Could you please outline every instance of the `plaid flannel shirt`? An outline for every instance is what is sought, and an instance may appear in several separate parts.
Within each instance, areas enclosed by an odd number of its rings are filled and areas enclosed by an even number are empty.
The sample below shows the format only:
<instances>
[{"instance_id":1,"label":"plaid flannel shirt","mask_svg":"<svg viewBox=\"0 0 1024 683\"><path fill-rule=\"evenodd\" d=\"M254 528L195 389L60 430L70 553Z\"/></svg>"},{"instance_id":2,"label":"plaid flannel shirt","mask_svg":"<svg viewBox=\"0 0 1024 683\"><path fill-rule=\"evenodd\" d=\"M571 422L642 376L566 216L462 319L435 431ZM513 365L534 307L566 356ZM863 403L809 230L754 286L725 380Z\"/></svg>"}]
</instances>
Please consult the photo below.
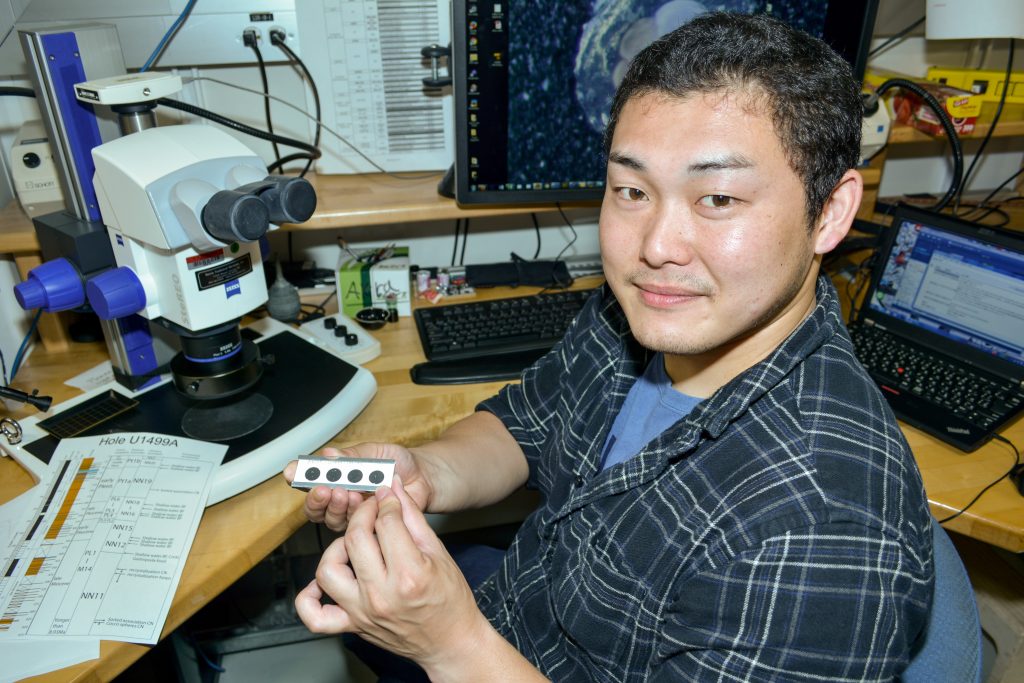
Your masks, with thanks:
<instances>
[{"instance_id":1,"label":"plaid flannel shirt","mask_svg":"<svg viewBox=\"0 0 1024 683\"><path fill-rule=\"evenodd\" d=\"M649 355L632 337L621 309L607 288L591 298L562 342L513 384L478 407L499 417L524 449L530 468L528 486L541 490L544 503L525 521L497 573L477 588L477 603L498 631L553 681L890 681L900 674L927 616L933 583L929 510L915 462L887 404L855 358L832 283L820 277L815 310L768 358L742 373L649 444L634 458L601 472L601 445L633 381L643 370Z\"/></svg>"}]
</instances>

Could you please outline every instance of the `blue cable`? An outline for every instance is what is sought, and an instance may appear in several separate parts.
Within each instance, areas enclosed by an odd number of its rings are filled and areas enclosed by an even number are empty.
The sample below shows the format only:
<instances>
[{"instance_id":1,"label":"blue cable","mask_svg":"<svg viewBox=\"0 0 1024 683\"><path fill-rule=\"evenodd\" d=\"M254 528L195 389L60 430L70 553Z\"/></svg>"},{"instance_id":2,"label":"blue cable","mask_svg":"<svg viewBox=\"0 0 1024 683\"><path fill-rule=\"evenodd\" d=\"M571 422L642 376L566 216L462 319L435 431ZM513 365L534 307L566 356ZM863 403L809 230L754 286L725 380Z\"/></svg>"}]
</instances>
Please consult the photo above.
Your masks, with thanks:
<instances>
[{"instance_id":1,"label":"blue cable","mask_svg":"<svg viewBox=\"0 0 1024 683\"><path fill-rule=\"evenodd\" d=\"M190 0L173 24L167 31L139 72L145 72L150 68L170 41L173 36L189 14L197 0Z\"/></svg>"},{"instance_id":2,"label":"blue cable","mask_svg":"<svg viewBox=\"0 0 1024 683\"><path fill-rule=\"evenodd\" d=\"M22 360L23 356L28 344L34 333L43 310L39 308L16 354L11 368L10 381L13 382Z\"/></svg>"}]
</instances>

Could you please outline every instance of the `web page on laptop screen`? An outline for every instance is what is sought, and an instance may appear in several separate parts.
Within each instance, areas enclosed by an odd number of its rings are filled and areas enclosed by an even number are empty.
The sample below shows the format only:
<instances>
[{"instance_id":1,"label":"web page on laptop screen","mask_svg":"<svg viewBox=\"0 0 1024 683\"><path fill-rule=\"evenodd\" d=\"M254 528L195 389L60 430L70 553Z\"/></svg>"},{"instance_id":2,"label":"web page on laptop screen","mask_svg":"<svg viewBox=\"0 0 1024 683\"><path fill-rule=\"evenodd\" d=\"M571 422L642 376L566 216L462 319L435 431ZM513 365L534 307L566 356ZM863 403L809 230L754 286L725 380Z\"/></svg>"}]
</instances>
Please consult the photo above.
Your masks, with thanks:
<instances>
[{"instance_id":1,"label":"web page on laptop screen","mask_svg":"<svg viewBox=\"0 0 1024 683\"><path fill-rule=\"evenodd\" d=\"M937 229L917 222L902 220L886 261L883 273L869 305L870 309L1024 366L1024 256L1001 247Z\"/></svg>"}]
</instances>

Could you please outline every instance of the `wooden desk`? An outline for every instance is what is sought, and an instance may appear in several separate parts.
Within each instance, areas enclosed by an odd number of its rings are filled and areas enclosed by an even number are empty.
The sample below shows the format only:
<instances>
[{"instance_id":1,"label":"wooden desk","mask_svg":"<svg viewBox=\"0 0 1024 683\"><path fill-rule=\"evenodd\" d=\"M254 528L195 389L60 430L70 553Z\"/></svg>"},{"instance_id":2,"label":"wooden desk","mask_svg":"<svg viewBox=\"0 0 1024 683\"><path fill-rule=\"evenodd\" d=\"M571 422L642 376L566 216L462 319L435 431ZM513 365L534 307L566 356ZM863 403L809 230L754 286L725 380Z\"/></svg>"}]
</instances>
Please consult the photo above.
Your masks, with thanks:
<instances>
[{"instance_id":1,"label":"wooden desk","mask_svg":"<svg viewBox=\"0 0 1024 683\"><path fill-rule=\"evenodd\" d=\"M281 478L277 477L205 510L164 629L164 637L249 570L306 522L301 511L303 494L288 487ZM367 365L378 381L378 394L362 414L330 442L339 446L370 440L388 440L411 445L431 439L460 418L470 413L477 403L495 392L503 383L450 386L421 386L410 383L408 368L423 359L413 319L405 318L373 334L382 342L384 354ZM995 441L971 454L962 453L912 428L903 427L920 466L935 516L942 518L966 504L984 486L1005 472L1014 457L1006 446ZM1024 551L1024 498L1005 480L986 493L971 509L948 525L952 529L1015 552ZM20 372L15 386L23 390L39 388L59 402L79 393L61 382L107 358L102 343L77 346L73 354L50 353L37 348ZM146 646L103 640L99 659L33 679L41 681L108 681L149 650ZM9 458L0 458L0 501L5 501L32 485L29 476ZM1002 433L1018 445L1024 445L1024 418ZM491 298L510 295L510 289L495 289L481 295ZM537 289L523 287L513 291L521 295L533 294ZM580 286L595 286L599 279L581 280ZM25 409L14 416L29 414Z\"/></svg>"}]
</instances>

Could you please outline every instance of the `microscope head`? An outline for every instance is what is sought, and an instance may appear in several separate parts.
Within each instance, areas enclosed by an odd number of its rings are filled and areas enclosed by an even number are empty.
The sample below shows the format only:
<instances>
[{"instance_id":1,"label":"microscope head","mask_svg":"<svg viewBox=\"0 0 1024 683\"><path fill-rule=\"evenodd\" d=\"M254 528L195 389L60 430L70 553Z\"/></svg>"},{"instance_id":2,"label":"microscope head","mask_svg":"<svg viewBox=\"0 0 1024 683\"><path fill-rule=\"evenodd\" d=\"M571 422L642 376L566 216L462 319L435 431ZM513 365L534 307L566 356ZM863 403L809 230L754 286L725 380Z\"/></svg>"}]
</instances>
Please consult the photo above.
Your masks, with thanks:
<instances>
[{"instance_id":1,"label":"microscope head","mask_svg":"<svg viewBox=\"0 0 1024 683\"><path fill-rule=\"evenodd\" d=\"M259 241L275 224L306 221L315 209L316 197L311 185L303 179L267 175L263 161L231 135L207 125L180 125L146 129L93 148L95 190L118 267L90 279L85 285L89 302L101 318L112 319L136 313L165 327L181 337L183 352L171 362L175 383L181 391L192 398L220 398L249 389L263 372L256 345L241 342L237 323L246 314L267 302L267 295Z\"/></svg>"}]
</instances>

